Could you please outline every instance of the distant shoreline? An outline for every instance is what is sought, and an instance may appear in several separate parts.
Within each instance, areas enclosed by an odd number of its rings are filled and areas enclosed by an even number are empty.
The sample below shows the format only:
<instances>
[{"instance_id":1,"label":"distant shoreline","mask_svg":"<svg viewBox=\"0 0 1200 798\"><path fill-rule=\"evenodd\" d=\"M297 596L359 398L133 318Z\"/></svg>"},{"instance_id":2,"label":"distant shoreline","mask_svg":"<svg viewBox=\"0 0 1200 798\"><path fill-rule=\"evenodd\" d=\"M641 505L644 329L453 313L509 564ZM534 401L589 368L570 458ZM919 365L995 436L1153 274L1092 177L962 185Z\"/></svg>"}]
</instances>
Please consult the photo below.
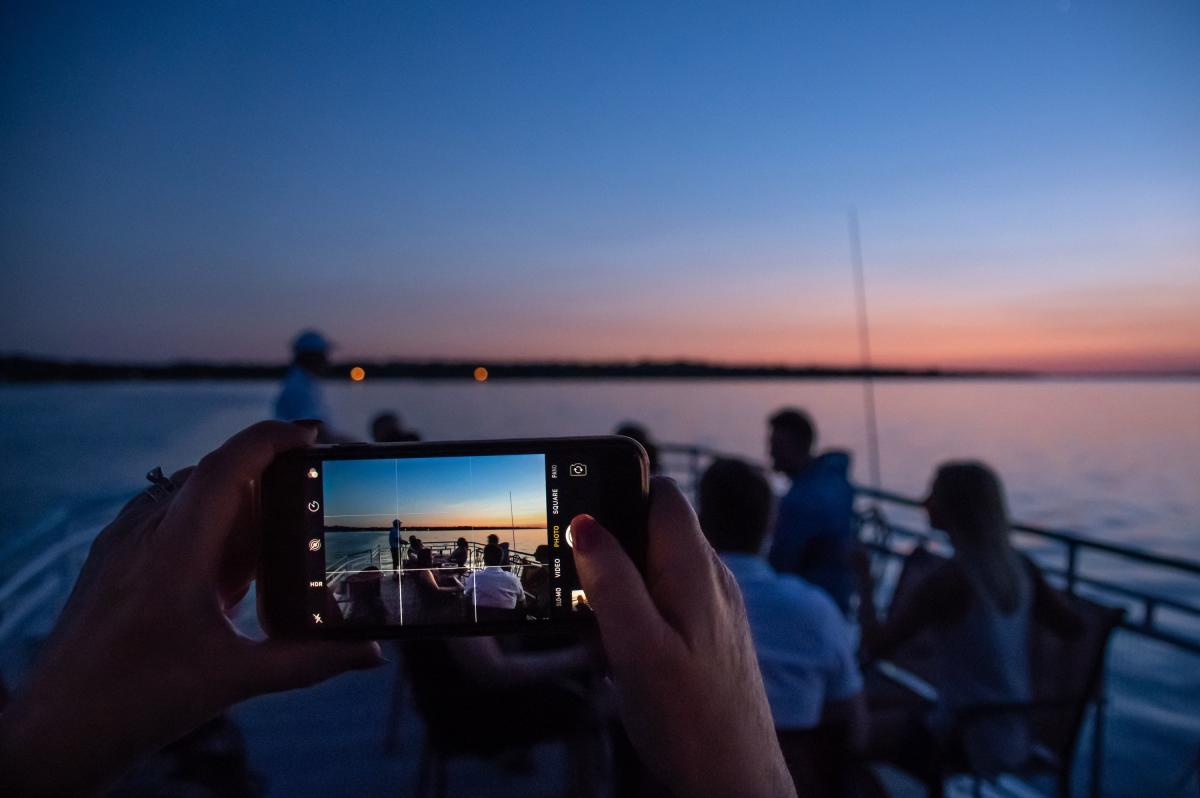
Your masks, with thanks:
<instances>
[{"instance_id":1,"label":"distant shoreline","mask_svg":"<svg viewBox=\"0 0 1200 798\"><path fill-rule=\"evenodd\" d=\"M635 379L859 379L867 377L886 379L919 379L1164 378L1200 378L1200 369L1180 371L1042 372L1031 370L965 369L835 366L792 366L780 364L722 364L699 361L617 361L592 362L414 361L358 361L332 364L326 379L348 382L351 366L363 367L368 381L381 379L452 380L474 381L477 367L487 368L487 380L567 379L572 380ZM132 363L44 358L21 355L0 355L0 383L164 381L169 382L209 380L279 380L286 372L287 364L246 364L184 361L169 363Z\"/></svg>"}]
</instances>

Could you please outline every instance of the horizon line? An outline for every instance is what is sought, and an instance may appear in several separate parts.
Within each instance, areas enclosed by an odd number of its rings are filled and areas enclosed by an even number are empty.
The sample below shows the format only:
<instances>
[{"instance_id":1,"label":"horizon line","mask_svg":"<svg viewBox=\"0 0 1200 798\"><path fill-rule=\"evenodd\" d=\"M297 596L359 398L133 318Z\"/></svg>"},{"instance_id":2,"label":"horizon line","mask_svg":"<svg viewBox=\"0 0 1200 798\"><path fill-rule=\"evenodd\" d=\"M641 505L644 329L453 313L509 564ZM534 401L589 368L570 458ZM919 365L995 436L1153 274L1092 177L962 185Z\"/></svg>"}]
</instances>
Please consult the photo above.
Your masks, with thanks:
<instances>
[{"instance_id":1,"label":"horizon line","mask_svg":"<svg viewBox=\"0 0 1200 798\"><path fill-rule=\"evenodd\" d=\"M356 366L365 370L367 377L377 379L476 379L475 368L485 367L489 379L641 377L681 377L685 378L834 376L839 377L1021 377L1200 377L1200 366L1101 369L874 364L868 368L858 364L791 363L776 361L726 361L687 357L670 358L546 359L456 358L369 358L340 360L329 364L325 379L350 380L350 370ZM0 382L91 381L112 381L142 379L202 379L222 376L234 379L269 379L281 377L291 365L288 361L232 360L209 358L170 358L157 360L70 358L35 355L18 352L0 352Z\"/></svg>"}]
</instances>

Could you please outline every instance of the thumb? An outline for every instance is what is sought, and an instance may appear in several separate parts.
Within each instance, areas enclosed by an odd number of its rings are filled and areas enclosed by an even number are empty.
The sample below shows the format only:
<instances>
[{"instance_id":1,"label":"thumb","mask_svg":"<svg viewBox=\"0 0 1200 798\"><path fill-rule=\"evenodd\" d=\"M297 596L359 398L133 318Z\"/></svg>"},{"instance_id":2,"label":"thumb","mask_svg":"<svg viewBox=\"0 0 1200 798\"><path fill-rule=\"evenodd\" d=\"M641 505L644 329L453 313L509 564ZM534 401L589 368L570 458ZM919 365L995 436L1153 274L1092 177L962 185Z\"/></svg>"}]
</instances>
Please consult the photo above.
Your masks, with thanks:
<instances>
[{"instance_id":1,"label":"thumb","mask_svg":"<svg viewBox=\"0 0 1200 798\"><path fill-rule=\"evenodd\" d=\"M254 695L308 687L348 671L369 669L387 663L376 642L349 642L268 640L253 646L246 672L246 686L250 695Z\"/></svg>"},{"instance_id":2,"label":"thumb","mask_svg":"<svg viewBox=\"0 0 1200 798\"><path fill-rule=\"evenodd\" d=\"M575 566L589 603L595 614L609 661L619 668L622 663L629 663L645 646L655 646L668 629L648 592L642 576L614 536L590 515L578 515L571 522Z\"/></svg>"}]
</instances>

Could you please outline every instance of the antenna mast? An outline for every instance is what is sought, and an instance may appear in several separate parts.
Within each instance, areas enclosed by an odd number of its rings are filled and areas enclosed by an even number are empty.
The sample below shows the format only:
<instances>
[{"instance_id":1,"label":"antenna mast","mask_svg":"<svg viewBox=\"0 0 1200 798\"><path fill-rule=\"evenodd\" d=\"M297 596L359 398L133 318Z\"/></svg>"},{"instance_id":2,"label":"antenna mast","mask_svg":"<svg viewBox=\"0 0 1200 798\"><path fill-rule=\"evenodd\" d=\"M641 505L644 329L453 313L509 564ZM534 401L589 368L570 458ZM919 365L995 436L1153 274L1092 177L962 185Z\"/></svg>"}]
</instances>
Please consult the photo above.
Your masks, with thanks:
<instances>
[{"instance_id":1,"label":"antenna mast","mask_svg":"<svg viewBox=\"0 0 1200 798\"><path fill-rule=\"evenodd\" d=\"M873 371L867 310L865 282L862 259L860 232L857 210L852 207L848 214L850 249L855 288L861 366L864 372L863 380L864 404L866 419L869 467L871 483L876 489L881 489L880 460Z\"/></svg>"}]
</instances>

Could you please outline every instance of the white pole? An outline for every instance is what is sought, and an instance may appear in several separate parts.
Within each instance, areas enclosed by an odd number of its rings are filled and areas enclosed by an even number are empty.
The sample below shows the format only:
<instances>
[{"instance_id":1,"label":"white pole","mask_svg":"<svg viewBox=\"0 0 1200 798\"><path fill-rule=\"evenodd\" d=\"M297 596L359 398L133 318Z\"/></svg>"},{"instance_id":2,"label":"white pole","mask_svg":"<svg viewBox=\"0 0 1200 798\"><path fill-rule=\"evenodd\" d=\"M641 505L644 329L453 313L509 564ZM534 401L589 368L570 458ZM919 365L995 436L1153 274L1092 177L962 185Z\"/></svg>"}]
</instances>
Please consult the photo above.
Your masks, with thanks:
<instances>
[{"instance_id":1,"label":"white pole","mask_svg":"<svg viewBox=\"0 0 1200 798\"><path fill-rule=\"evenodd\" d=\"M852 267L855 285L861 366L864 371L863 383L866 418L869 465L872 485L877 489L882 489L880 459L872 362L864 275L862 259L860 235L857 211L852 208L848 215Z\"/></svg>"}]
</instances>

